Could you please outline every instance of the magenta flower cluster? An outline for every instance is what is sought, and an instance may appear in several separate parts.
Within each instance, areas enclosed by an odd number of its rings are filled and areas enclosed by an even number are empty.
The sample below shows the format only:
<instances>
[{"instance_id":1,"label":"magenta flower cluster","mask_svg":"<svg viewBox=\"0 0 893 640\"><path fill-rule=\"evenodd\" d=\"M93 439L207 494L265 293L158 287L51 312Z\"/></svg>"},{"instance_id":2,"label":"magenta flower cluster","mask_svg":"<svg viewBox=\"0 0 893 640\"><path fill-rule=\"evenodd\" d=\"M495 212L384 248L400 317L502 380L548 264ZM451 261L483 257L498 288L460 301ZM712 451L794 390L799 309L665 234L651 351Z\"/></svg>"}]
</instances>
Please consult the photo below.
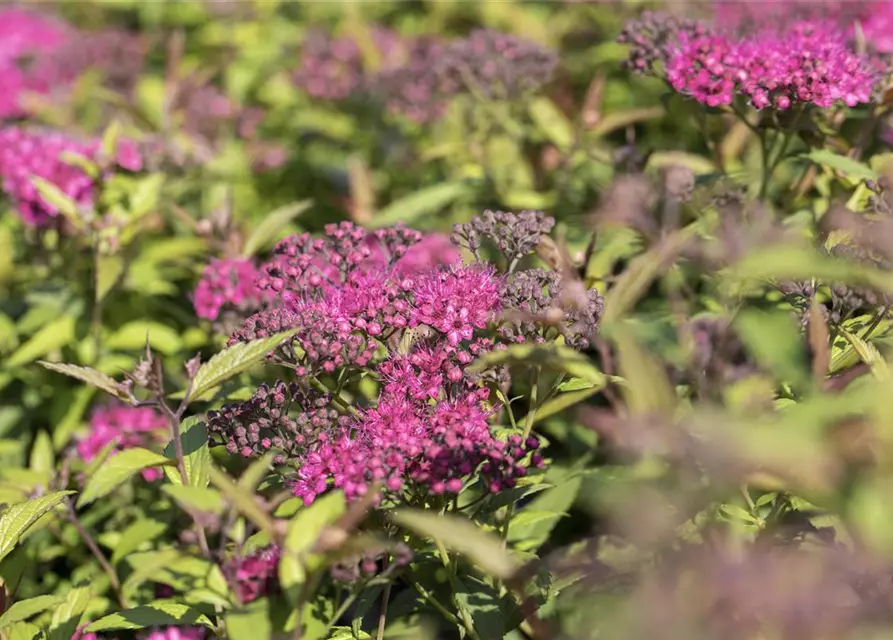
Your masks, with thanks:
<instances>
[{"instance_id":1,"label":"magenta flower cluster","mask_svg":"<svg viewBox=\"0 0 893 640\"><path fill-rule=\"evenodd\" d=\"M4 90L0 96L0 119L27 116L23 97L25 93L48 94L68 86L89 69L99 69L109 87L121 91L129 90L139 76L146 52L146 45L138 36L123 30L110 29L98 32L82 32L60 21L29 11L17 8L0 9L0 72L4 80Z\"/></svg>"},{"instance_id":2,"label":"magenta flower cluster","mask_svg":"<svg viewBox=\"0 0 893 640\"><path fill-rule=\"evenodd\" d=\"M51 87L52 78L48 78L33 68L40 69L40 65L34 65L34 61L52 52L66 41L67 29L63 24L28 11L16 8L7 8L0 11L0 74L3 78L4 89L0 95L0 119L25 115L21 102L22 94L26 92L46 93Z\"/></svg>"},{"instance_id":3,"label":"magenta flower cluster","mask_svg":"<svg viewBox=\"0 0 893 640\"><path fill-rule=\"evenodd\" d=\"M250 259L238 258L234 259L214 259L205 268L193 296L194 307L198 317L216 321L223 310L232 309L256 308L260 304L261 292L255 285L258 274L257 268Z\"/></svg>"},{"instance_id":4,"label":"magenta flower cluster","mask_svg":"<svg viewBox=\"0 0 893 640\"><path fill-rule=\"evenodd\" d=\"M811 105L826 109L840 103L849 106L870 102L874 88L881 76L882 67L876 58L854 52L849 30L833 20L810 19L793 21L782 29L769 26L739 33L696 21L677 19L659 14L648 14L626 26L619 40L630 45L630 66L639 71L653 72L657 61L662 63L666 80L678 92L711 107L731 104L739 95L756 109L772 108L783 111L798 105Z\"/></svg>"},{"instance_id":5,"label":"magenta flower cluster","mask_svg":"<svg viewBox=\"0 0 893 640\"><path fill-rule=\"evenodd\" d=\"M79 457L86 462L90 462L110 444L115 443L111 456L119 451L135 447L152 447L166 440L167 424L163 416L150 408L119 405L110 405L95 410L91 416L88 434L77 442L76 449ZM143 477L149 481L159 479L162 474L161 470L152 468L143 471Z\"/></svg>"},{"instance_id":6,"label":"magenta flower cluster","mask_svg":"<svg viewBox=\"0 0 893 640\"><path fill-rule=\"evenodd\" d=\"M267 294L262 307L231 337L231 342L250 340L288 329L296 336L272 355L274 361L291 367L298 381L261 387L252 399L208 413L210 434L222 439L230 453L252 456L278 450L276 462L297 468L293 490L308 503L331 487L341 487L352 500L374 488L388 496L456 493L473 479L492 491L511 486L533 466L542 465L537 438L497 437L489 426L494 411L483 375L468 369L475 358L504 345L493 340L503 306L505 277L484 261L463 265L455 248L447 250L442 238L424 239L421 234L400 226L371 232L345 222L327 227L323 239L304 234L284 239L260 270L257 286ZM494 245L509 252L513 263L534 250L553 223L540 213L507 214L493 212L478 231L498 237ZM379 396L371 407L348 412L331 397L306 387L323 377L342 380L370 374L379 381Z\"/></svg>"},{"instance_id":7,"label":"magenta flower cluster","mask_svg":"<svg viewBox=\"0 0 893 640\"><path fill-rule=\"evenodd\" d=\"M206 636L205 630L200 627L165 627L147 632L137 635L138 640L203 640ZM72 636L71 640L101 640L101 637L95 633L85 633L80 629Z\"/></svg>"},{"instance_id":8,"label":"magenta flower cluster","mask_svg":"<svg viewBox=\"0 0 893 640\"><path fill-rule=\"evenodd\" d=\"M235 585L237 597L242 604L247 604L272 592L277 586L277 573L280 554L279 548L274 545L257 551L247 556L233 558L224 568Z\"/></svg>"},{"instance_id":9,"label":"magenta flower cluster","mask_svg":"<svg viewBox=\"0 0 893 640\"><path fill-rule=\"evenodd\" d=\"M32 177L37 176L53 184L79 205L92 206L95 195L95 181L80 168L63 160L64 152L74 153L92 160L99 160L100 141L96 140L85 142L75 140L55 131L33 131L16 127L0 128L0 175L3 191L13 202L25 223L31 226L42 227L50 225L59 214L58 209L40 195L33 183ZM125 140L119 143L116 160L118 167L136 172L142 168L142 158L135 144Z\"/></svg>"}]
</instances>

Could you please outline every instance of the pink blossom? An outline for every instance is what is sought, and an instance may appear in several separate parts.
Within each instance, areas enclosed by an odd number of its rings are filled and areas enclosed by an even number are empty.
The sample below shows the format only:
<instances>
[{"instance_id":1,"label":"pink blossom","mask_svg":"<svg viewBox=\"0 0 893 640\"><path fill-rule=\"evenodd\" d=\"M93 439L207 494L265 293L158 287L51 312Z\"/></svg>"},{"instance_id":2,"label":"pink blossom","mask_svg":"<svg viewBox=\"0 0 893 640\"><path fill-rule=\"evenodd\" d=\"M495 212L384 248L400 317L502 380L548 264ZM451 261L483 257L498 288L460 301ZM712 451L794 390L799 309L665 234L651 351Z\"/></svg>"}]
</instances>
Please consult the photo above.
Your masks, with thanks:
<instances>
[{"instance_id":1,"label":"pink blossom","mask_svg":"<svg viewBox=\"0 0 893 640\"><path fill-rule=\"evenodd\" d=\"M417 278L412 289L413 305L410 315L410 326L429 325L446 335L450 344L454 345L471 338L474 330L484 328L500 308L499 295L500 284L492 267L471 266L467 267L453 267L429 271Z\"/></svg>"},{"instance_id":2,"label":"pink blossom","mask_svg":"<svg viewBox=\"0 0 893 640\"><path fill-rule=\"evenodd\" d=\"M272 546L260 550L248 556L233 558L226 569L235 583L237 595L241 603L246 604L269 594L276 584L280 551L278 547Z\"/></svg>"},{"instance_id":3,"label":"pink blossom","mask_svg":"<svg viewBox=\"0 0 893 640\"><path fill-rule=\"evenodd\" d=\"M0 128L0 174L3 191L13 200L23 220L31 226L48 226L59 213L58 209L39 194L31 179L36 176L48 181L81 206L92 206L95 195L93 179L82 170L64 161L62 157L65 152L75 153L93 160L99 159L100 140L82 142L55 131L31 131L16 127ZM133 142L124 140L120 143L116 160L119 166L135 171L141 169L142 160Z\"/></svg>"},{"instance_id":4,"label":"pink blossom","mask_svg":"<svg viewBox=\"0 0 893 640\"><path fill-rule=\"evenodd\" d=\"M261 293L255 284L258 274L257 268L250 259L214 259L204 270L193 297L194 308L198 317L216 321L224 307L238 308L256 306L261 298Z\"/></svg>"},{"instance_id":5,"label":"pink blossom","mask_svg":"<svg viewBox=\"0 0 893 640\"><path fill-rule=\"evenodd\" d=\"M150 408L119 405L112 405L95 410L91 418L89 434L77 443L77 452L85 462L90 462L109 444L117 442L111 454L128 448L150 446L164 440L167 426L165 418ZM143 477L150 482L160 478L162 474L161 470L153 468L143 470Z\"/></svg>"}]
</instances>

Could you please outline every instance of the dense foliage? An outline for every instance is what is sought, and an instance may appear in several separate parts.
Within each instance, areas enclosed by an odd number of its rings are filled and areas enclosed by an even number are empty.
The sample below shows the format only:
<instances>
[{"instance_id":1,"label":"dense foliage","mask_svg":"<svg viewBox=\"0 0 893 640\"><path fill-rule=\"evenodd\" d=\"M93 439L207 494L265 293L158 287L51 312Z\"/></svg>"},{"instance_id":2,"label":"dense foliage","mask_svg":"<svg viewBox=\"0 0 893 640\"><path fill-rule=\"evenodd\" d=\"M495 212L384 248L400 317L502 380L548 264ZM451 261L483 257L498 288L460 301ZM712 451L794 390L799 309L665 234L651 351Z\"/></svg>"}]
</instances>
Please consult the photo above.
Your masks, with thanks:
<instances>
[{"instance_id":1,"label":"dense foliage","mask_svg":"<svg viewBox=\"0 0 893 640\"><path fill-rule=\"evenodd\" d=\"M893 438L890 431L893 223L890 108L893 2L512 2L280 2L273 0L107 0L0 4L0 506L0 637L7 639L302 639L882 638L893 629Z\"/></svg>"}]
</instances>

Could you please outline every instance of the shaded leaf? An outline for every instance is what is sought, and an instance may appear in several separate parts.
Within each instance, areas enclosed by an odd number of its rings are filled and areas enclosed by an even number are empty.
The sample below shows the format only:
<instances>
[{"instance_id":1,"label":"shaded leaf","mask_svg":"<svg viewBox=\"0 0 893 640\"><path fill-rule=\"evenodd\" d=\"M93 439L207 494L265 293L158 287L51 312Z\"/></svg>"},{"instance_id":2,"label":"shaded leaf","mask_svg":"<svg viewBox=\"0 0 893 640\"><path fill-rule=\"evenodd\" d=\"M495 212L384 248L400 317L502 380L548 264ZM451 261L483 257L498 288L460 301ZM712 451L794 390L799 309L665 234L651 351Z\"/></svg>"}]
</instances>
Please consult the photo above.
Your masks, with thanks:
<instances>
[{"instance_id":1,"label":"shaded leaf","mask_svg":"<svg viewBox=\"0 0 893 640\"><path fill-rule=\"evenodd\" d=\"M136 447L121 451L112 456L89 478L76 504L79 508L91 503L97 499L109 494L136 474L145 469L153 467L170 465L171 461L166 457L142 448Z\"/></svg>"},{"instance_id":2,"label":"shaded leaf","mask_svg":"<svg viewBox=\"0 0 893 640\"><path fill-rule=\"evenodd\" d=\"M0 618L0 630L14 623L26 620L32 616L52 608L64 602L65 597L57 595L42 595L13 603Z\"/></svg>"},{"instance_id":3,"label":"shaded leaf","mask_svg":"<svg viewBox=\"0 0 893 640\"><path fill-rule=\"evenodd\" d=\"M504 547L498 538L481 530L471 521L460 516L435 513L411 509L398 509L391 513L390 517L395 522L419 535L441 541L446 547L466 556L491 576L501 579L510 578L518 567L518 562Z\"/></svg>"},{"instance_id":4,"label":"shaded leaf","mask_svg":"<svg viewBox=\"0 0 893 640\"><path fill-rule=\"evenodd\" d=\"M259 223L254 226L254 230L246 241L242 253L246 257L251 257L273 245L278 239L283 229L299 215L309 208L311 204L311 200L303 200L279 208L266 215Z\"/></svg>"},{"instance_id":5,"label":"shaded leaf","mask_svg":"<svg viewBox=\"0 0 893 640\"><path fill-rule=\"evenodd\" d=\"M268 599L262 598L227 613L224 620L228 636L233 640L267 640L272 637L272 626L270 620L270 604Z\"/></svg>"},{"instance_id":6,"label":"shaded leaf","mask_svg":"<svg viewBox=\"0 0 893 640\"><path fill-rule=\"evenodd\" d=\"M157 520L144 518L136 521L121 532L120 538L115 546L111 559L112 564L116 564L130 554L136 551L144 544L159 537L167 530L167 524ZM167 484L163 489L170 487Z\"/></svg>"},{"instance_id":7,"label":"shaded leaf","mask_svg":"<svg viewBox=\"0 0 893 640\"><path fill-rule=\"evenodd\" d=\"M817 164L827 167L842 174L846 177L861 181L862 180L876 180L878 176L868 165L852 158L845 156L839 155L828 149L820 148L822 149L814 149L804 156L806 158Z\"/></svg>"},{"instance_id":8,"label":"shaded leaf","mask_svg":"<svg viewBox=\"0 0 893 640\"><path fill-rule=\"evenodd\" d=\"M170 496L180 505L184 508L218 514L222 513L224 507L223 498L219 492L209 488L185 485L179 484L164 485L161 490Z\"/></svg>"},{"instance_id":9,"label":"shaded leaf","mask_svg":"<svg viewBox=\"0 0 893 640\"><path fill-rule=\"evenodd\" d=\"M31 176L31 182L39 193L41 198L51 211L54 210L62 214L76 229L81 230L84 228L84 223L79 213L77 203L57 186L43 178L36 176Z\"/></svg>"},{"instance_id":10,"label":"shaded leaf","mask_svg":"<svg viewBox=\"0 0 893 640\"><path fill-rule=\"evenodd\" d=\"M141 629L156 626L176 626L203 625L212 629L212 625L208 617L192 607L183 604L167 601L157 601L152 603L120 611L106 616L92 623L86 628L86 632L96 632L123 629Z\"/></svg>"},{"instance_id":11,"label":"shaded leaf","mask_svg":"<svg viewBox=\"0 0 893 640\"><path fill-rule=\"evenodd\" d=\"M510 345L504 349L494 350L479 357L471 366L471 370L479 372L498 365L518 365L527 367L538 366L549 370L568 373L582 381L590 383L591 388L599 389L603 387L606 381L605 375L596 368L592 361L569 347L555 343L524 343Z\"/></svg>"},{"instance_id":12,"label":"shaded leaf","mask_svg":"<svg viewBox=\"0 0 893 640\"><path fill-rule=\"evenodd\" d=\"M184 464L189 485L203 488L208 486L211 461L206 425L197 417L191 416L182 421L180 428L180 439L182 444L184 459ZM174 466L169 466L164 469L167 478L174 484L182 484L182 480L179 470ZM176 463L176 455L173 439L165 448L164 455Z\"/></svg>"},{"instance_id":13,"label":"shaded leaf","mask_svg":"<svg viewBox=\"0 0 893 640\"><path fill-rule=\"evenodd\" d=\"M379 210L367 226L374 228L391 226L401 221L409 225L425 216L435 214L470 191L470 186L463 182L449 182L435 185L421 189L393 202L389 205Z\"/></svg>"}]
</instances>

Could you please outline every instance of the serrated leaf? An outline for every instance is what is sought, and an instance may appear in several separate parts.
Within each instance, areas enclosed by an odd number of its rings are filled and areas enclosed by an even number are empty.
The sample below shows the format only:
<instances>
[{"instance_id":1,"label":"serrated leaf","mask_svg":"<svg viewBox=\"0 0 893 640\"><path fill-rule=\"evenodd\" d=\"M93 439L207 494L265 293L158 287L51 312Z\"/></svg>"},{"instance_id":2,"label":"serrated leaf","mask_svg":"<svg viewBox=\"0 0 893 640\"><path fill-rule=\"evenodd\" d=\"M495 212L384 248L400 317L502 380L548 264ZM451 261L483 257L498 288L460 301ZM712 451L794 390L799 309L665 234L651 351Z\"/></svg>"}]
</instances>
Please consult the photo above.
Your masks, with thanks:
<instances>
[{"instance_id":1,"label":"serrated leaf","mask_svg":"<svg viewBox=\"0 0 893 640\"><path fill-rule=\"evenodd\" d=\"M9 608L0 618L0 630L17 622L23 621L37 614L52 608L64 602L65 598L57 595L42 595L13 603Z\"/></svg>"},{"instance_id":2,"label":"serrated leaf","mask_svg":"<svg viewBox=\"0 0 893 640\"><path fill-rule=\"evenodd\" d=\"M225 617L225 623L228 637L234 640L269 640L272 636L273 631L270 619L270 604L268 599L261 598L228 613Z\"/></svg>"},{"instance_id":3,"label":"serrated leaf","mask_svg":"<svg viewBox=\"0 0 893 640\"><path fill-rule=\"evenodd\" d=\"M470 185L463 182L449 182L435 185L421 189L395 201L379 210L367 226L374 228L380 228L390 226L400 222L410 225L423 217L435 214L453 202L471 191Z\"/></svg>"},{"instance_id":4,"label":"serrated leaf","mask_svg":"<svg viewBox=\"0 0 893 640\"><path fill-rule=\"evenodd\" d=\"M32 448L30 458L29 469L36 472L47 474L53 473L54 465L54 454L52 442L49 435L46 431L40 431L35 438Z\"/></svg>"},{"instance_id":5,"label":"serrated leaf","mask_svg":"<svg viewBox=\"0 0 893 640\"><path fill-rule=\"evenodd\" d=\"M190 399L197 400L227 380L247 370L256 364L260 363L268 354L294 335L294 331L286 331L267 338L244 343L238 343L216 354L207 362L201 366L194 379Z\"/></svg>"},{"instance_id":6,"label":"serrated leaf","mask_svg":"<svg viewBox=\"0 0 893 640\"><path fill-rule=\"evenodd\" d=\"M210 481L238 511L259 528L271 535L275 534L273 521L255 500L254 493L240 486L228 475L212 465L210 469Z\"/></svg>"},{"instance_id":7,"label":"serrated leaf","mask_svg":"<svg viewBox=\"0 0 893 640\"><path fill-rule=\"evenodd\" d=\"M286 226L299 215L311 206L311 200L305 200L281 207L268 214L255 226L254 230L245 243L242 253L244 257L251 257L268 248L277 240L279 235Z\"/></svg>"},{"instance_id":8,"label":"serrated leaf","mask_svg":"<svg viewBox=\"0 0 893 640\"><path fill-rule=\"evenodd\" d=\"M47 636L48 640L70 640L80 624L81 618L89 603L91 595L90 586L82 586L69 589L65 601L54 610Z\"/></svg>"},{"instance_id":9,"label":"serrated leaf","mask_svg":"<svg viewBox=\"0 0 893 640\"><path fill-rule=\"evenodd\" d=\"M121 451L112 456L89 478L77 503L78 508L91 503L97 499L109 494L136 474L145 469L160 466L167 466L172 462L166 457L143 448L136 447Z\"/></svg>"},{"instance_id":10,"label":"serrated leaf","mask_svg":"<svg viewBox=\"0 0 893 640\"><path fill-rule=\"evenodd\" d=\"M398 509L389 515L393 521L421 536L432 538L441 542L448 548L466 556L489 575L501 579L509 578L518 570L519 563L503 546L502 541L496 537L479 529L473 522L463 517L411 509Z\"/></svg>"},{"instance_id":11,"label":"serrated leaf","mask_svg":"<svg viewBox=\"0 0 893 640\"><path fill-rule=\"evenodd\" d=\"M7 556L31 526L39 519L64 501L66 497L76 492L73 491L60 491L41 497L11 505L0 517L0 560Z\"/></svg>"},{"instance_id":12,"label":"serrated leaf","mask_svg":"<svg viewBox=\"0 0 893 640\"><path fill-rule=\"evenodd\" d=\"M207 616L194 608L186 605L169 601L157 601L152 603L120 611L106 616L87 626L86 631L92 633L104 631L128 629L141 629L157 626L184 626L201 625L214 628Z\"/></svg>"},{"instance_id":13,"label":"serrated leaf","mask_svg":"<svg viewBox=\"0 0 893 640\"><path fill-rule=\"evenodd\" d=\"M75 338L75 321L74 317L66 315L55 320L44 326L27 341L16 350L5 362L6 368L13 368L27 364L72 343Z\"/></svg>"},{"instance_id":14,"label":"serrated leaf","mask_svg":"<svg viewBox=\"0 0 893 640\"><path fill-rule=\"evenodd\" d=\"M206 425L197 417L191 416L182 421L180 428L180 439L182 444L184 459L184 464L189 486L207 488L209 481L209 472L211 461ZM175 467L168 466L163 470L172 484L182 484L182 480L179 470ZM176 463L175 447L173 440L165 447L164 454Z\"/></svg>"},{"instance_id":15,"label":"serrated leaf","mask_svg":"<svg viewBox=\"0 0 893 640\"><path fill-rule=\"evenodd\" d=\"M868 165L852 158L837 154L828 149L815 149L803 156L817 164L824 166L841 173L848 178L859 180L876 180L878 176Z\"/></svg>"},{"instance_id":16,"label":"serrated leaf","mask_svg":"<svg viewBox=\"0 0 893 640\"><path fill-rule=\"evenodd\" d=\"M60 373L87 383L108 393L116 397L120 397L120 392L118 388L118 383L111 377L94 369L71 364L53 363L45 361L39 361L38 364L52 371Z\"/></svg>"},{"instance_id":17,"label":"serrated leaf","mask_svg":"<svg viewBox=\"0 0 893 640\"><path fill-rule=\"evenodd\" d=\"M34 186L40 195L43 204L47 207L48 211L61 213L76 229L81 230L84 228L84 223L79 213L77 203L67 195L56 185L38 176L31 176L31 181Z\"/></svg>"},{"instance_id":18,"label":"serrated leaf","mask_svg":"<svg viewBox=\"0 0 893 640\"><path fill-rule=\"evenodd\" d=\"M209 488L185 485L179 484L164 485L161 490L170 496L183 508L207 512L219 515L223 511L224 505L222 496L219 492Z\"/></svg>"}]
</instances>

